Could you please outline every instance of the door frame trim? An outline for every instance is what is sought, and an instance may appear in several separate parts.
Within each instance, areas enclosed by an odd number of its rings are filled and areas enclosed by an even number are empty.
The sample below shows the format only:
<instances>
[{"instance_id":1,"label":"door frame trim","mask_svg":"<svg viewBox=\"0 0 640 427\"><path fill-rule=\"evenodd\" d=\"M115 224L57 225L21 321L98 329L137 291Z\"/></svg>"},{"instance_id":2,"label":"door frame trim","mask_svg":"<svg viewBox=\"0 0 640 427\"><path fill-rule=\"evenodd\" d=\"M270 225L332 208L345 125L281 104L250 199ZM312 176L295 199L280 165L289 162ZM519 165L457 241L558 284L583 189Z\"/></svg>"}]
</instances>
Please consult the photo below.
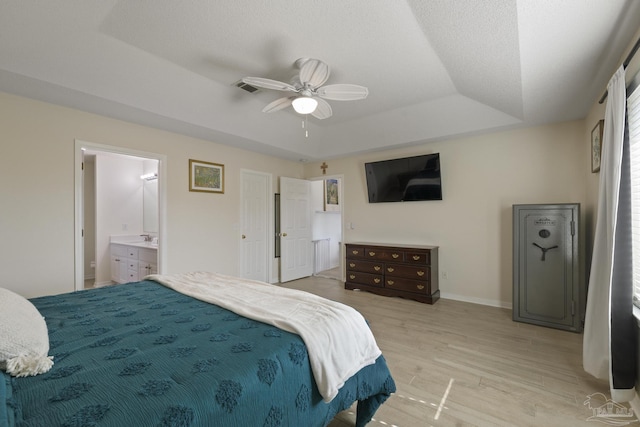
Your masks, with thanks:
<instances>
[{"instance_id":1,"label":"door frame trim","mask_svg":"<svg viewBox=\"0 0 640 427\"><path fill-rule=\"evenodd\" d=\"M116 154L126 155L143 158L158 160L158 202L159 206L158 219L158 237L162 244L158 246L158 273L164 273L166 262L167 232L166 216L167 156L163 154L153 153L126 148L94 143L75 139L74 144L74 270L74 290L78 291L84 289L84 241L83 236L84 214L84 184L82 164L85 150L92 151L99 151Z\"/></svg>"}]
</instances>

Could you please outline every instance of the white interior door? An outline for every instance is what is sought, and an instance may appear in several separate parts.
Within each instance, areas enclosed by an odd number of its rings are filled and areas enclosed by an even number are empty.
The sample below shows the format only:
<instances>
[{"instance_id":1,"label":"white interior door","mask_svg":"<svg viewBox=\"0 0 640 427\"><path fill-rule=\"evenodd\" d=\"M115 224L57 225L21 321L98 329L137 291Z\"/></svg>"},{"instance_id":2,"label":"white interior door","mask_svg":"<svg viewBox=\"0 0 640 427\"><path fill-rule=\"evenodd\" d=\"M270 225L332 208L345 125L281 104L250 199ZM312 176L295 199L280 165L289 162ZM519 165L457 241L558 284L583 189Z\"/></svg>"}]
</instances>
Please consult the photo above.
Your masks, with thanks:
<instances>
[{"instance_id":1,"label":"white interior door","mask_svg":"<svg viewBox=\"0 0 640 427\"><path fill-rule=\"evenodd\" d=\"M309 181L284 177L280 177L280 221L281 243L280 274L280 281L285 282L313 275L313 256L311 218L311 189Z\"/></svg>"},{"instance_id":2,"label":"white interior door","mask_svg":"<svg viewBox=\"0 0 640 427\"><path fill-rule=\"evenodd\" d=\"M269 258L269 231L270 217L269 212L271 188L271 175L250 171L242 171L241 176L242 200L241 215L241 277L254 280L269 282L268 262Z\"/></svg>"}]
</instances>

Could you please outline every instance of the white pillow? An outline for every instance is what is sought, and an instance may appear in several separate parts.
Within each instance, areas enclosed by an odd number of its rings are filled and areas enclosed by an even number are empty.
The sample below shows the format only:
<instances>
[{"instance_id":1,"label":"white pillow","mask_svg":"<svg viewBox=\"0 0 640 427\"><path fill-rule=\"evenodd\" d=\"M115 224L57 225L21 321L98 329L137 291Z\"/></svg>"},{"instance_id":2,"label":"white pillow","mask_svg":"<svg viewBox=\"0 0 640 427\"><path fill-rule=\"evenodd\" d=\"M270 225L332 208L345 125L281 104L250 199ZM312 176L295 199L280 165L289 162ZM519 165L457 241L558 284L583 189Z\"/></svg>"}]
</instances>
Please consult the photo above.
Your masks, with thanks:
<instances>
[{"instance_id":1,"label":"white pillow","mask_svg":"<svg viewBox=\"0 0 640 427\"><path fill-rule=\"evenodd\" d=\"M49 349L49 341L47 327L43 317L34 305L25 298L4 288L0 288L0 369L4 370L11 375L19 377L35 375L49 371L53 365L53 356L47 356Z\"/></svg>"}]
</instances>

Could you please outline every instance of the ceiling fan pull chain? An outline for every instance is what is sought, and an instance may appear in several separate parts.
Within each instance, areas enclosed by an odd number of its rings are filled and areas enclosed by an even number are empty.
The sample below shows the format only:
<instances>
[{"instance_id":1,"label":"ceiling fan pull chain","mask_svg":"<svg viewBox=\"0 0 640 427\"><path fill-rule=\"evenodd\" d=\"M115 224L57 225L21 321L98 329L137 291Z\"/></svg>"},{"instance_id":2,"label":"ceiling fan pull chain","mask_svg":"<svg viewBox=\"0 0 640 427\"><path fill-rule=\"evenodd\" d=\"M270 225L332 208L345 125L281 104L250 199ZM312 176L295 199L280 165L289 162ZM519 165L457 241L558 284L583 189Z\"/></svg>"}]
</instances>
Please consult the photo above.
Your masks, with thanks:
<instances>
[{"instance_id":1,"label":"ceiling fan pull chain","mask_svg":"<svg viewBox=\"0 0 640 427\"><path fill-rule=\"evenodd\" d=\"M305 117L303 121L302 122L302 128L305 129L305 137L308 138L309 134L308 135L308 130L307 125L308 115L305 115Z\"/></svg>"}]
</instances>

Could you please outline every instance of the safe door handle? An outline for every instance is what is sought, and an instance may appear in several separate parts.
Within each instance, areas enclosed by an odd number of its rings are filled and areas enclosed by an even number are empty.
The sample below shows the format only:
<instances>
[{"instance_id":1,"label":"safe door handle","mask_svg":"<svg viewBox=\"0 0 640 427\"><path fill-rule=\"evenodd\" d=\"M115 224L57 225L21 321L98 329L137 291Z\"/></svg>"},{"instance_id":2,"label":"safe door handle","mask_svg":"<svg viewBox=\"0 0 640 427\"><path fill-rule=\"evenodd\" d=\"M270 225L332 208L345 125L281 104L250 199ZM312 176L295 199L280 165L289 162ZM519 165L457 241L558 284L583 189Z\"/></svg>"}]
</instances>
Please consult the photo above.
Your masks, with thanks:
<instances>
[{"instance_id":1,"label":"safe door handle","mask_svg":"<svg viewBox=\"0 0 640 427\"><path fill-rule=\"evenodd\" d=\"M545 261L546 256L546 252L552 249L558 248L558 245L550 246L552 247L545 248L541 246L536 243L533 243L533 245L539 248L542 252L541 261Z\"/></svg>"}]
</instances>

